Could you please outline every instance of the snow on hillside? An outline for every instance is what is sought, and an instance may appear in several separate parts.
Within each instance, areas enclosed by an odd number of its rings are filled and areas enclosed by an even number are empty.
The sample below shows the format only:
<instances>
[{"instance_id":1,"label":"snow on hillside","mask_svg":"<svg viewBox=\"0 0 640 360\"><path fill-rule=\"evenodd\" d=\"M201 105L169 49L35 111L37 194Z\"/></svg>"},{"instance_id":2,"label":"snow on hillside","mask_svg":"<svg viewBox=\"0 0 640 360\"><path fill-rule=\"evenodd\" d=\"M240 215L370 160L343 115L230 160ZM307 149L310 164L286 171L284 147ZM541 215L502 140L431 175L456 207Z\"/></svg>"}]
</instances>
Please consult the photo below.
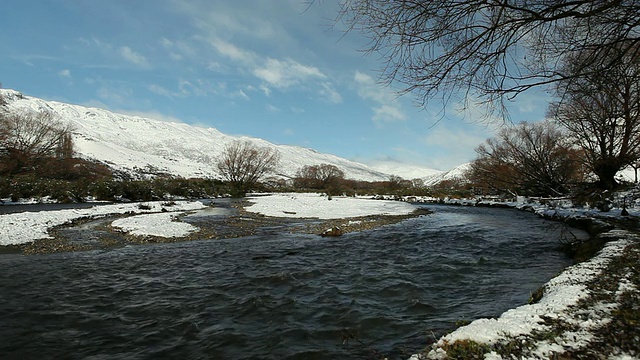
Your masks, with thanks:
<instances>
[{"instance_id":1,"label":"snow on hillside","mask_svg":"<svg viewBox=\"0 0 640 360\"><path fill-rule=\"evenodd\" d=\"M455 181L459 181L464 179L465 175L470 169L471 163L465 163L445 172L441 172L427 177L423 178L425 185L430 186L434 185L440 182L450 180Z\"/></svg>"},{"instance_id":2,"label":"snow on hillside","mask_svg":"<svg viewBox=\"0 0 640 360\"><path fill-rule=\"evenodd\" d=\"M370 167L383 173L399 176L407 180L411 180L419 178L422 179L429 178L445 173L442 171L419 166L389 161L379 161L368 165L371 166Z\"/></svg>"},{"instance_id":3,"label":"snow on hillside","mask_svg":"<svg viewBox=\"0 0 640 360\"><path fill-rule=\"evenodd\" d=\"M334 155L319 153L311 149L294 146L273 144L261 139L226 135L213 128L198 127L183 123L167 122L136 116L117 114L106 110L44 100L23 95L16 91L0 89L0 94L7 100L10 111L25 109L40 111L49 111L57 115L64 121L69 121L74 127L75 150L82 157L98 160L107 164L114 169L138 176L145 173L164 173L187 177L220 177L214 165L216 159L222 152L226 145L238 139L249 140L257 145L275 148L280 152L281 160L278 174L291 178L302 166L326 163L334 165L343 170L347 178L370 181L388 180L389 174L375 170L363 164L344 159Z\"/></svg>"}]
</instances>

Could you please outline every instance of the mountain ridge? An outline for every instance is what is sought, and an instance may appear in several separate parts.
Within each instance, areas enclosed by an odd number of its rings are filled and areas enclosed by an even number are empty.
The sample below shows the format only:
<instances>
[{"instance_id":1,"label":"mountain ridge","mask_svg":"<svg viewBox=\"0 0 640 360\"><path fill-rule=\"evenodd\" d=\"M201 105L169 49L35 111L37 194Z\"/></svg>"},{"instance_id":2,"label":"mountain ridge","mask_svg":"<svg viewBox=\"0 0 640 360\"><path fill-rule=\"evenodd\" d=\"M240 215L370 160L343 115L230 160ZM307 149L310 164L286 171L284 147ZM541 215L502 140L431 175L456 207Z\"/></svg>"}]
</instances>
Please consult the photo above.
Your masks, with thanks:
<instances>
[{"instance_id":1,"label":"mountain ridge","mask_svg":"<svg viewBox=\"0 0 640 360\"><path fill-rule=\"evenodd\" d=\"M72 124L75 149L78 156L102 162L117 171L128 174L133 177L145 177L161 173L189 178L194 177L206 177L221 178L214 162L228 144L236 140L246 140L258 146L276 148L281 156L278 174L286 178L294 177L296 172L305 165L332 164L344 171L346 178L369 181L385 181L392 175L411 178L421 173L419 167L397 163L393 169L388 166L378 168L300 146L274 144L263 139L243 136L237 137L225 134L212 127L207 128L179 122L170 122L132 115L120 114L103 109L70 104L56 101L49 101L25 95L15 90L0 89L0 94L4 99L10 112L25 109L36 111L49 111L63 121ZM447 172L424 168L424 176L416 176L423 179L428 186ZM384 172L391 169L395 172Z\"/></svg>"}]
</instances>

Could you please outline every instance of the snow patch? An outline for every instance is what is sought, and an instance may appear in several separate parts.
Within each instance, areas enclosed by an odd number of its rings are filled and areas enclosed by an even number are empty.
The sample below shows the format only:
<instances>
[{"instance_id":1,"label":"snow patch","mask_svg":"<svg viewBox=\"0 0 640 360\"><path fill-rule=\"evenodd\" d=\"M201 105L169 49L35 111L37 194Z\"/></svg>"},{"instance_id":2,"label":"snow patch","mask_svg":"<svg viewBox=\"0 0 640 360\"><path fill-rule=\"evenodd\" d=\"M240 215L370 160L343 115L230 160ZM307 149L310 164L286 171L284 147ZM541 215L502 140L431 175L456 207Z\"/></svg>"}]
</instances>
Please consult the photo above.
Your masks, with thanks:
<instances>
[{"instance_id":1,"label":"snow patch","mask_svg":"<svg viewBox=\"0 0 640 360\"><path fill-rule=\"evenodd\" d=\"M169 206L162 202L158 202L100 205L87 209L74 209L32 212L13 213L0 215L0 245L15 245L32 242L41 239L53 238L47 232L54 227L70 223L75 220L83 218L94 218L117 214L138 213L155 213L164 211L188 211L200 209L206 207L203 203L196 201L179 201Z\"/></svg>"},{"instance_id":2,"label":"snow patch","mask_svg":"<svg viewBox=\"0 0 640 360\"><path fill-rule=\"evenodd\" d=\"M200 229L188 223L174 221L178 214L164 213L157 213L155 214L147 214L134 216L113 221L111 226L133 235L142 236L153 236L169 238L174 237L184 237Z\"/></svg>"},{"instance_id":3,"label":"snow patch","mask_svg":"<svg viewBox=\"0 0 640 360\"><path fill-rule=\"evenodd\" d=\"M330 201L328 196L312 193L286 193L264 196L248 197L253 204L244 208L248 211L274 217L307 218L330 219L336 219L357 217L373 215L404 215L409 214L416 210L416 206L404 202L385 200L377 200L347 197L332 197Z\"/></svg>"}]
</instances>

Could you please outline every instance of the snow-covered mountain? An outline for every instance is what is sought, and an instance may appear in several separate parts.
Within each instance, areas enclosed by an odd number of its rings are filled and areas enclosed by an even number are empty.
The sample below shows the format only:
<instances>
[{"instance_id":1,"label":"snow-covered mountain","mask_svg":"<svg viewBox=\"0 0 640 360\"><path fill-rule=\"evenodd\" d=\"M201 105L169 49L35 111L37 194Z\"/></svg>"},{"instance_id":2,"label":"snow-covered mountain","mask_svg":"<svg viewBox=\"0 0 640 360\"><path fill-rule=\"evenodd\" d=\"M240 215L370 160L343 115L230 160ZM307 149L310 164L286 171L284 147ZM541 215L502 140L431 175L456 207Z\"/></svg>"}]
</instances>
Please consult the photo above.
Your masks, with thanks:
<instances>
[{"instance_id":1,"label":"snow-covered mountain","mask_svg":"<svg viewBox=\"0 0 640 360\"><path fill-rule=\"evenodd\" d=\"M465 163L454 168L448 171L434 174L423 179L426 186L431 186L437 184L443 181L465 181L465 175L470 169L472 163Z\"/></svg>"},{"instance_id":2,"label":"snow-covered mountain","mask_svg":"<svg viewBox=\"0 0 640 360\"><path fill-rule=\"evenodd\" d=\"M396 175L408 180L418 179L416 178L425 179L435 177L440 174L446 173L443 171L423 167L391 161L379 161L374 163L370 164L372 168L383 173Z\"/></svg>"},{"instance_id":3,"label":"snow-covered mountain","mask_svg":"<svg viewBox=\"0 0 640 360\"><path fill-rule=\"evenodd\" d=\"M85 107L26 96L14 90L0 89L0 94L5 100L10 111L20 111L26 109L52 112L62 120L70 122L74 129L74 138L75 150L79 156L100 161L108 165L115 170L138 176L149 174L165 173L185 177L220 177L214 164L216 159L222 152L227 144L239 139L250 141L258 145L277 149L281 156L279 174L288 177L294 176L300 167L325 163L335 165L344 171L347 178L370 181L380 181L388 179L390 175L397 175L407 179L420 178L426 179L441 173L431 169L389 164L375 168L330 154L320 153L312 149L295 146L273 144L259 138L237 137L226 135L213 128L199 127L177 122L167 122L136 116L118 114L102 109Z\"/></svg>"}]
</instances>

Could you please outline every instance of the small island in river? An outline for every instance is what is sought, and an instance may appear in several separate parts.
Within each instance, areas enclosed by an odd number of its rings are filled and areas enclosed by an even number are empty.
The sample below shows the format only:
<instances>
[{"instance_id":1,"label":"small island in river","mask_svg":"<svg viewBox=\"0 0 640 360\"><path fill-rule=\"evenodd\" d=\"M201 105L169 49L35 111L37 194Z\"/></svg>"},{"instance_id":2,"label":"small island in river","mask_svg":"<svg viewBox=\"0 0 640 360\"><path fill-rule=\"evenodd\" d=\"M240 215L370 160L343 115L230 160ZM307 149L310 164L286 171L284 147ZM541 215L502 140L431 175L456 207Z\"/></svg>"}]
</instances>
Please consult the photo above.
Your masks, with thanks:
<instances>
[{"instance_id":1,"label":"small island in river","mask_svg":"<svg viewBox=\"0 0 640 360\"><path fill-rule=\"evenodd\" d=\"M333 236L371 229L430 213L424 208L402 202L349 197L328 197L322 194L295 193L256 196L243 199L216 199L209 202L195 201L173 201L99 205L86 209L72 209L13 213L0 216L0 242L3 252L18 252L26 254L35 254L103 249L127 245L213 239L236 238L253 235L260 231L299 233Z\"/></svg>"}]
</instances>

